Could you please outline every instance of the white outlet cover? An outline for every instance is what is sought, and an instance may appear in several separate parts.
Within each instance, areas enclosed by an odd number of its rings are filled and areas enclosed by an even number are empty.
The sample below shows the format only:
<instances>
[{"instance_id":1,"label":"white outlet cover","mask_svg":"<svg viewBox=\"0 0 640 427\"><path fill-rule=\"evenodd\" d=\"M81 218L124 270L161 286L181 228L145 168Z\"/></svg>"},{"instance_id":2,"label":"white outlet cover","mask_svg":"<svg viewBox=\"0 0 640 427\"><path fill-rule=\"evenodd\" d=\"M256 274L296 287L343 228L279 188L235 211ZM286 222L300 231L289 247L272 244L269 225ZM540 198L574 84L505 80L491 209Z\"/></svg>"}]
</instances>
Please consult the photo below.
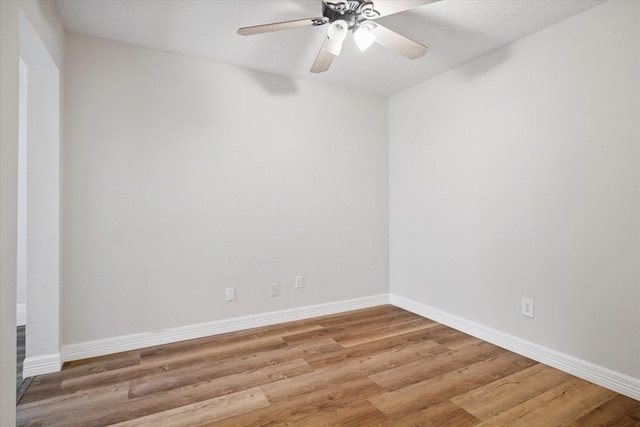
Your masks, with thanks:
<instances>
[{"instance_id":1,"label":"white outlet cover","mask_svg":"<svg viewBox=\"0 0 640 427\"><path fill-rule=\"evenodd\" d=\"M534 302L532 299L523 297L521 303L521 314L524 316L532 318L534 317Z\"/></svg>"}]
</instances>

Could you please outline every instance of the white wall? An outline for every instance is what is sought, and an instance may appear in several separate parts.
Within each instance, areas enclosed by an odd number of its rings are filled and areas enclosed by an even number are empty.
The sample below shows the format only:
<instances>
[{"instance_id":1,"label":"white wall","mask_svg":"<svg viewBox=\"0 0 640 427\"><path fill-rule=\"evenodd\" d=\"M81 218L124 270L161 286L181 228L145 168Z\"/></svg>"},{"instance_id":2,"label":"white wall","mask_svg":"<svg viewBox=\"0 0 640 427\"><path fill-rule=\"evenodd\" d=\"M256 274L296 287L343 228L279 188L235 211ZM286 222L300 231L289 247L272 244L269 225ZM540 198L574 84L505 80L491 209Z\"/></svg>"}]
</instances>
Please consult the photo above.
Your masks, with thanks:
<instances>
[{"instance_id":1,"label":"white wall","mask_svg":"<svg viewBox=\"0 0 640 427\"><path fill-rule=\"evenodd\" d=\"M478 59L389 99L390 189L390 285L391 293L631 377L640 378L640 351L639 152L640 130L639 3L622 1L606 3ZM535 299L535 319L520 316L521 296Z\"/></svg>"},{"instance_id":2,"label":"white wall","mask_svg":"<svg viewBox=\"0 0 640 427\"><path fill-rule=\"evenodd\" d=\"M18 30L19 4L15 2L0 2L0 94L0 168L0 313L0 425L15 426L15 381L13 376L16 370L16 320L17 210L17 200L18 132L19 66L19 35Z\"/></svg>"},{"instance_id":3,"label":"white wall","mask_svg":"<svg viewBox=\"0 0 640 427\"><path fill-rule=\"evenodd\" d=\"M0 6L0 91L2 95L0 102L0 231L1 235L0 268L0 425L15 425L15 381L16 329L17 231L17 213L18 129L20 33L20 8L22 7L59 68L64 64L64 32L52 2L28 1L1 1Z\"/></svg>"},{"instance_id":4,"label":"white wall","mask_svg":"<svg viewBox=\"0 0 640 427\"><path fill-rule=\"evenodd\" d=\"M64 247L64 342L69 345L112 337L386 293L388 289L388 243L387 104L385 98L313 84L75 34L68 34L65 92ZM224 302L225 287L236 287L236 302ZM271 299L268 285L279 281L282 295ZM304 275L305 288L294 290L294 275Z\"/></svg>"},{"instance_id":5,"label":"white wall","mask_svg":"<svg viewBox=\"0 0 640 427\"><path fill-rule=\"evenodd\" d=\"M18 172L17 207L17 267L16 324L19 326L26 324L26 308L27 296L26 292L27 280L27 248L26 244L27 234L27 177L26 173L27 167L27 143L28 79L28 67L21 58L19 64L19 115Z\"/></svg>"},{"instance_id":6,"label":"white wall","mask_svg":"<svg viewBox=\"0 0 640 427\"><path fill-rule=\"evenodd\" d=\"M18 247L25 250L19 255L19 265L26 264L26 304L28 308L27 319L29 325L23 376L27 377L60 369L60 309L59 305L60 285L60 116L60 71L26 14L20 13L20 55L27 66L26 140L20 142L18 181L26 180L25 209L26 217L18 218L19 230ZM20 159L23 153L27 159ZM21 146L26 142L26 150ZM20 259L25 254L26 260ZM19 189L19 206L21 194ZM26 235L21 237L23 231Z\"/></svg>"}]
</instances>

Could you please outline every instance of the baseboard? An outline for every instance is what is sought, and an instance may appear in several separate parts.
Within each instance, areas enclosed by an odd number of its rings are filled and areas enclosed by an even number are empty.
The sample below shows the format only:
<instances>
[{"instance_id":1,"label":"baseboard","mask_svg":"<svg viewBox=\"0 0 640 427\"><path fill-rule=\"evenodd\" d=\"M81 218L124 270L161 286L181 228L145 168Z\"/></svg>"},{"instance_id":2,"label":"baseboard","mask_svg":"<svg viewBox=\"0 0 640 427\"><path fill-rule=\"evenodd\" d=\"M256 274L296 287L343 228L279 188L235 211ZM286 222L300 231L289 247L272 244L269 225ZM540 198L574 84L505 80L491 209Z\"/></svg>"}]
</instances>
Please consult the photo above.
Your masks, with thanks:
<instances>
[{"instance_id":1,"label":"baseboard","mask_svg":"<svg viewBox=\"0 0 640 427\"><path fill-rule=\"evenodd\" d=\"M20 303L16 305L16 326L22 326L26 325L26 303Z\"/></svg>"},{"instance_id":2,"label":"baseboard","mask_svg":"<svg viewBox=\"0 0 640 427\"><path fill-rule=\"evenodd\" d=\"M499 331L471 321L433 308L396 295L390 295L389 299L391 304L458 330L511 351L599 385L637 400L640 400L640 379L629 376L556 351Z\"/></svg>"},{"instance_id":3,"label":"baseboard","mask_svg":"<svg viewBox=\"0 0 640 427\"><path fill-rule=\"evenodd\" d=\"M273 312L227 319L206 323L191 325L164 330L130 335L62 346L63 361L71 361L115 353L209 336L304 319L381 305L389 304L389 294L382 294L374 296L340 301Z\"/></svg>"},{"instance_id":4,"label":"baseboard","mask_svg":"<svg viewBox=\"0 0 640 427\"><path fill-rule=\"evenodd\" d=\"M26 378L60 371L62 364L62 359L60 353L28 358L24 359L22 377Z\"/></svg>"}]
</instances>

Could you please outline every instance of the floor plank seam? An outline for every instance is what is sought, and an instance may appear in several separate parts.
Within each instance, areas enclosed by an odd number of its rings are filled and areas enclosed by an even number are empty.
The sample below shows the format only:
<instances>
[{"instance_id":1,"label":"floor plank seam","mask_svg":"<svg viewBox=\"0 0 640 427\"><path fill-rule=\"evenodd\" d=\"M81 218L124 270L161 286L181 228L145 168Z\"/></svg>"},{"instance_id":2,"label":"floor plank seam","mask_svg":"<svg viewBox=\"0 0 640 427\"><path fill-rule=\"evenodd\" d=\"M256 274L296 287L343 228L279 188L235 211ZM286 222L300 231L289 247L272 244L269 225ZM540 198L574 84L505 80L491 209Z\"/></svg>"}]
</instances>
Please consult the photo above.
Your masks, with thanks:
<instances>
[{"instance_id":1,"label":"floor plank seam","mask_svg":"<svg viewBox=\"0 0 640 427\"><path fill-rule=\"evenodd\" d=\"M34 377L17 404L18 425L119 426L167 425L186 426L208 425L225 426L252 425L413 425L466 426L515 425L640 425L640 402L634 400L398 308L382 306L235 333L170 344L68 363L60 373Z\"/></svg>"}]
</instances>

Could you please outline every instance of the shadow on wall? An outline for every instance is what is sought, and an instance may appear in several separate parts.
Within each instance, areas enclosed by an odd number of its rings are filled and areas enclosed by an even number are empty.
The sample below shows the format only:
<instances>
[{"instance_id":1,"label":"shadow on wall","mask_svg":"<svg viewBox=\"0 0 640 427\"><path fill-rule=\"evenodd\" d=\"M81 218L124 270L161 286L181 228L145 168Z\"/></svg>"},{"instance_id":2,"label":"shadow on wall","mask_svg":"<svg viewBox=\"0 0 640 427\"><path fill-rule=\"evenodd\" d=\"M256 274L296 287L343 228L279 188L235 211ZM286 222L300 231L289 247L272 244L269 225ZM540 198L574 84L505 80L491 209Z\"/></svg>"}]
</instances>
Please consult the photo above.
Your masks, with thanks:
<instances>
[{"instance_id":1,"label":"shadow on wall","mask_svg":"<svg viewBox=\"0 0 640 427\"><path fill-rule=\"evenodd\" d=\"M510 57L510 48L507 46L503 46L483 56L483 60L479 61L475 61L467 66L458 68L457 72L468 79L473 79L481 76L496 68Z\"/></svg>"},{"instance_id":2,"label":"shadow on wall","mask_svg":"<svg viewBox=\"0 0 640 427\"><path fill-rule=\"evenodd\" d=\"M285 96L294 94L298 92L298 87L294 79L273 74L251 70L246 70L246 72L263 90L272 95L277 96Z\"/></svg>"}]
</instances>

